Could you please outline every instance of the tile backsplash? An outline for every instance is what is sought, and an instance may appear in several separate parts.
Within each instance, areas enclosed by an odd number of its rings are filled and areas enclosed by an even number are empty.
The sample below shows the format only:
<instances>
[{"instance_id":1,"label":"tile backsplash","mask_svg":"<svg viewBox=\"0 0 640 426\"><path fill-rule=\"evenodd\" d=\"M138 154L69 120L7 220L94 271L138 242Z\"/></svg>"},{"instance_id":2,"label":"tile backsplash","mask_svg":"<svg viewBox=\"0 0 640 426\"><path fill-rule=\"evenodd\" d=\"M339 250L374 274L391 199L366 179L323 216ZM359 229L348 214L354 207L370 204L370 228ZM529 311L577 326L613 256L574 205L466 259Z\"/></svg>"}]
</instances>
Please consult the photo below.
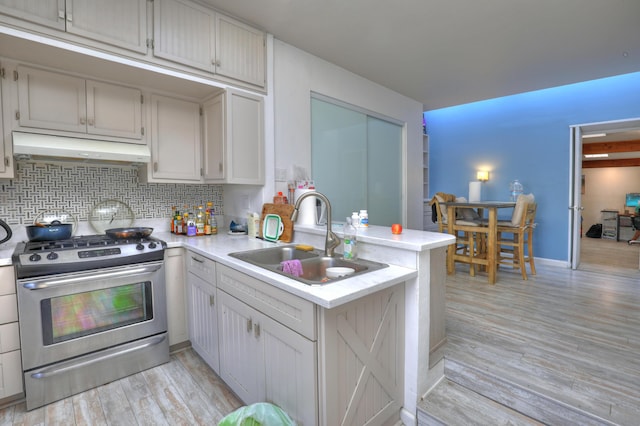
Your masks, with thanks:
<instances>
[{"instance_id":1,"label":"tile backsplash","mask_svg":"<svg viewBox=\"0 0 640 426\"><path fill-rule=\"evenodd\" d=\"M16 179L0 180L0 218L11 225L30 225L41 211L64 211L75 215L79 221L87 221L90 211L98 202L108 199L116 199L130 206L137 219L154 219L169 218L171 214L171 206L177 206L180 211L183 205L191 206L213 202L216 215L223 215L223 185L139 183L137 168L103 165L64 163L52 164L18 161L16 165Z\"/></svg>"}]
</instances>

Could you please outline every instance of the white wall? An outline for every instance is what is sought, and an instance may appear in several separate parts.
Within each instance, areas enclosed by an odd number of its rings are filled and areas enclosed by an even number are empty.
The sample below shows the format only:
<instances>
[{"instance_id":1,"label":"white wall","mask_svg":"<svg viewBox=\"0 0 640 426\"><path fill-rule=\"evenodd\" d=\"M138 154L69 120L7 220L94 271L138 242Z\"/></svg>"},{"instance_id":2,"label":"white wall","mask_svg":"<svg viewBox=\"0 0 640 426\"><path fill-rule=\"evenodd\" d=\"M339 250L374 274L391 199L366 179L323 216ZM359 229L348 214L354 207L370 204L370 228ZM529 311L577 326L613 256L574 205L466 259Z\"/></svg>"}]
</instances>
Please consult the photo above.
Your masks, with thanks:
<instances>
[{"instance_id":1,"label":"white wall","mask_svg":"<svg viewBox=\"0 0 640 426\"><path fill-rule=\"evenodd\" d=\"M582 169L585 176L585 192L582 196L583 216L583 232L586 232L590 226L596 223L602 223L601 216L601 210L606 209L615 209L624 212L625 194L631 192L640 192L640 167L612 167L608 168Z\"/></svg>"},{"instance_id":2,"label":"white wall","mask_svg":"<svg viewBox=\"0 0 640 426\"><path fill-rule=\"evenodd\" d=\"M274 80L275 150L275 168L288 170L291 165L302 166L310 173L311 165L311 144L310 101L311 91L378 113L405 123L406 146L405 153L406 218L405 227L422 230L423 215L422 114L422 104L390 90L278 40L274 40ZM276 191L286 192L286 182L276 182Z\"/></svg>"}]
</instances>

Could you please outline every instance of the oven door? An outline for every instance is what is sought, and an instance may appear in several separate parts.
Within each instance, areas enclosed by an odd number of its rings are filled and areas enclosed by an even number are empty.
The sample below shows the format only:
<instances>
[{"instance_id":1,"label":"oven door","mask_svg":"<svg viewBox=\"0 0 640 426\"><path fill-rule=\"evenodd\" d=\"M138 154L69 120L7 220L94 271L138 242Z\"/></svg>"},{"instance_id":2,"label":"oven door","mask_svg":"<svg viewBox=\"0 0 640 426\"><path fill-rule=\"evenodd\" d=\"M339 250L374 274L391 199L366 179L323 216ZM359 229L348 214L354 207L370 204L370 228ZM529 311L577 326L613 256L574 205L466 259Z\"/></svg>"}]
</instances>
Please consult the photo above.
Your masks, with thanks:
<instances>
[{"instance_id":1,"label":"oven door","mask_svg":"<svg viewBox=\"0 0 640 426\"><path fill-rule=\"evenodd\" d=\"M77 273L18 280L17 285L23 365L25 371L41 366L166 332L167 328L164 268L162 261Z\"/></svg>"}]
</instances>

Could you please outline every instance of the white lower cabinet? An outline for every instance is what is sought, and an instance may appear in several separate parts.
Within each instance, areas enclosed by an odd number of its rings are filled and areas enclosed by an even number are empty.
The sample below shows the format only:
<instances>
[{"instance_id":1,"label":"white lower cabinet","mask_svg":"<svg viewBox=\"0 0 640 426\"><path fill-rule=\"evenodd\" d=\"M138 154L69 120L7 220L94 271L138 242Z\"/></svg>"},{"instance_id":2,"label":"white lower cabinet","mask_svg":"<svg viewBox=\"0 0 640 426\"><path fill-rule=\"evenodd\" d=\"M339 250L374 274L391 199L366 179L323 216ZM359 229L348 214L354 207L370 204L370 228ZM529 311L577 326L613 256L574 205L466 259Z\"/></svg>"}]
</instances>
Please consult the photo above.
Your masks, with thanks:
<instances>
[{"instance_id":1,"label":"white lower cabinet","mask_svg":"<svg viewBox=\"0 0 640 426\"><path fill-rule=\"evenodd\" d=\"M264 401L273 403L280 407L299 425L317 425L317 373L316 342L284 325L276 318L295 325L299 320L305 323L303 327L315 327L315 305L246 275L217 264L218 288L218 307L220 334L220 376L239 397L247 404ZM227 291L241 297L243 301L231 295Z\"/></svg>"},{"instance_id":2,"label":"white lower cabinet","mask_svg":"<svg viewBox=\"0 0 640 426\"><path fill-rule=\"evenodd\" d=\"M189 305L189 337L193 348L217 374L220 370L218 334L218 316L217 312L215 262L188 250L186 259L187 269L187 285Z\"/></svg>"},{"instance_id":3,"label":"white lower cabinet","mask_svg":"<svg viewBox=\"0 0 640 426\"><path fill-rule=\"evenodd\" d=\"M167 312L169 340L170 345L174 345L186 342L189 338L186 312L186 290L185 279L184 250L181 248L171 248L165 250L165 273L167 304Z\"/></svg>"},{"instance_id":4,"label":"white lower cabinet","mask_svg":"<svg viewBox=\"0 0 640 426\"><path fill-rule=\"evenodd\" d=\"M16 293L15 286L15 276L13 266L8 266L4 267L0 267L0 327L0 399L18 394L23 392L23 382L19 334Z\"/></svg>"}]
</instances>

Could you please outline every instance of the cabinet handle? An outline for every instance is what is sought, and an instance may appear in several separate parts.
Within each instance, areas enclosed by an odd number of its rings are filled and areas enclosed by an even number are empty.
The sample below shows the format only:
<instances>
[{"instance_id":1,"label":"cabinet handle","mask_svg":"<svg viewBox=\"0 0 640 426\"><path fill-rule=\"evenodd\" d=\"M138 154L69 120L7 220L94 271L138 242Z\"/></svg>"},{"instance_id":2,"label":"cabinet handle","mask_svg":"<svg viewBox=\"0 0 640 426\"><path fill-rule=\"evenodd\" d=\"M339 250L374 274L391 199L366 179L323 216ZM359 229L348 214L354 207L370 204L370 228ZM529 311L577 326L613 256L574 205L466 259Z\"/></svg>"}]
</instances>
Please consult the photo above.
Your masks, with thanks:
<instances>
[{"instance_id":1,"label":"cabinet handle","mask_svg":"<svg viewBox=\"0 0 640 426\"><path fill-rule=\"evenodd\" d=\"M88 121L89 126L94 126L94 121L95 123L94 119L90 118Z\"/></svg>"},{"instance_id":2,"label":"cabinet handle","mask_svg":"<svg viewBox=\"0 0 640 426\"><path fill-rule=\"evenodd\" d=\"M215 304L215 296L210 294L209 299L210 306L214 306Z\"/></svg>"},{"instance_id":3,"label":"cabinet handle","mask_svg":"<svg viewBox=\"0 0 640 426\"><path fill-rule=\"evenodd\" d=\"M260 336L260 324L256 323L254 326L254 336L257 338L261 337Z\"/></svg>"},{"instance_id":4,"label":"cabinet handle","mask_svg":"<svg viewBox=\"0 0 640 426\"><path fill-rule=\"evenodd\" d=\"M156 162L154 162L153 168L154 172L157 172L158 170L158 163Z\"/></svg>"},{"instance_id":5,"label":"cabinet handle","mask_svg":"<svg viewBox=\"0 0 640 426\"><path fill-rule=\"evenodd\" d=\"M217 67L220 67L221 64L219 60L212 60L212 64Z\"/></svg>"},{"instance_id":6,"label":"cabinet handle","mask_svg":"<svg viewBox=\"0 0 640 426\"><path fill-rule=\"evenodd\" d=\"M251 318L250 318L248 319L247 320L247 332L251 332L253 327L253 323Z\"/></svg>"},{"instance_id":7,"label":"cabinet handle","mask_svg":"<svg viewBox=\"0 0 640 426\"><path fill-rule=\"evenodd\" d=\"M11 165L11 161L9 156L8 156L6 157L5 158L5 166L9 167Z\"/></svg>"},{"instance_id":8,"label":"cabinet handle","mask_svg":"<svg viewBox=\"0 0 640 426\"><path fill-rule=\"evenodd\" d=\"M86 123L86 119L85 117L81 117L80 120L80 124L85 125Z\"/></svg>"},{"instance_id":9,"label":"cabinet handle","mask_svg":"<svg viewBox=\"0 0 640 426\"><path fill-rule=\"evenodd\" d=\"M223 164L221 161L219 164L219 172L222 172L223 170Z\"/></svg>"},{"instance_id":10,"label":"cabinet handle","mask_svg":"<svg viewBox=\"0 0 640 426\"><path fill-rule=\"evenodd\" d=\"M204 263L204 260L196 258L192 256L193 257L191 257L193 261L200 263Z\"/></svg>"},{"instance_id":11,"label":"cabinet handle","mask_svg":"<svg viewBox=\"0 0 640 426\"><path fill-rule=\"evenodd\" d=\"M72 22L73 21L73 17L72 13L67 13L67 20L68 22Z\"/></svg>"},{"instance_id":12,"label":"cabinet handle","mask_svg":"<svg viewBox=\"0 0 640 426\"><path fill-rule=\"evenodd\" d=\"M65 11L63 10L58 10L58 17L59 19L63 19L64 21L65 17Z\"/></svg>"}]
</instances>

